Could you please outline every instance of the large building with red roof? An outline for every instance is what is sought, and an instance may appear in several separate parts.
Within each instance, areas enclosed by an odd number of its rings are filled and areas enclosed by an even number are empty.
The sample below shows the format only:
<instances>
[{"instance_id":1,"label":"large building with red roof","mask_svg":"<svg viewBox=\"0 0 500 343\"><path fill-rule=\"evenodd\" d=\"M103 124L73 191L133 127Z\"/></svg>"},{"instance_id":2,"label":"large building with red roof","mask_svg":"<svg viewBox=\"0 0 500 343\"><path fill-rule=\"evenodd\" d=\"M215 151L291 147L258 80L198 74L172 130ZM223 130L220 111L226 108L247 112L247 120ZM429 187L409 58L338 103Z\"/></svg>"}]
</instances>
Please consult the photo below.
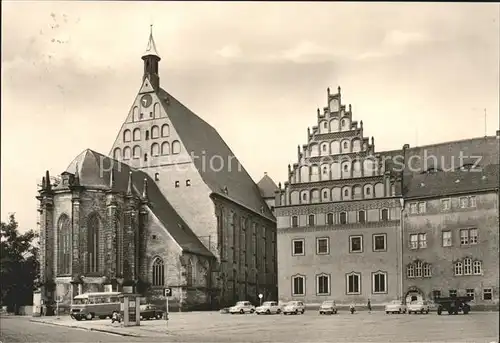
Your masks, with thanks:
<instances>
[{"instance_id":1,"label":"large building with red roof","mask_svg":"<svg viewBox=\"0 0 500 343\"><path fill-rule=\"evenodd\" d=\"M61 182L53 184L47 172L39 192L40 210L40 260L41 264L40 287L37 298L49 304L59 299L63 308L77 294L94 291L131 289L144 295L148 302L165 303L164 288L172 288L171 307L184 309L215 308L231 304L238 300L250 300L257 304L259 293L266 299L275 300L277 294L276 222L263 194L214 128L191 111L172 95L160 87L159 68L160 58L151 33L146 51L143 56L144 74L140 89L119 132L108 156L87 149L76 157L61 175ZM266 182L267 198L270 191Z\"/></svg>"},{"instance_id":2,"label":"large building with red roof","mask_svg":"<svg viewBox=\"0 0 500 343\"><path fill-rule=\"evenodd\" d=\"M325 300L334 300L338 303L383 304L396 299L409 300L428 299L456 294L473 296L476 305L498 306L499 292L498 252L499 198L499 146L500 130L497 135L417 147L406 145L401 149L377 152L375 148L374 139L365 137L363 123L354 120L352 106L343 104L340 86L335 94L327 90L327 106L317 112L316 125L308 129L307 142L297 148L297 161L288 166L288 179L276 193L274 204L278 235L278 284L280 300L298 300L318 304Z\"/></svg>"}]
</instances>

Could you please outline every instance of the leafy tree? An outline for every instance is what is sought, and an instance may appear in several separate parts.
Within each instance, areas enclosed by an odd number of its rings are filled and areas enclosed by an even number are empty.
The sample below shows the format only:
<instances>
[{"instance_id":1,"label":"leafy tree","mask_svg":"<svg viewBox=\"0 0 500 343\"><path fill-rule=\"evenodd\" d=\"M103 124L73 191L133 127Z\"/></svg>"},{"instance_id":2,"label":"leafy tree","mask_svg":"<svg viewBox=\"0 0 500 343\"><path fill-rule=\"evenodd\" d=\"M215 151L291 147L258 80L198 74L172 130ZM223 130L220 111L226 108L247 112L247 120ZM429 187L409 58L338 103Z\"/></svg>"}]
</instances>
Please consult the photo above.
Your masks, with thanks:
<instances>
[{"instance_id":1,"label":"leafy tree","mask_svg":"<svg viewBox=\"0 0 500 343\"><path fill-rule=\"evenodd\" d=\"M8 223L0 222L0 303L5 306L6 305L9 312L17 311L19 306L32 305L34 285L35 280L39 276L38 248L34 245L37 235L32 229L23 234L19 232L17 223L14 214L10 214Z\"/></svg>"}]
</instances>

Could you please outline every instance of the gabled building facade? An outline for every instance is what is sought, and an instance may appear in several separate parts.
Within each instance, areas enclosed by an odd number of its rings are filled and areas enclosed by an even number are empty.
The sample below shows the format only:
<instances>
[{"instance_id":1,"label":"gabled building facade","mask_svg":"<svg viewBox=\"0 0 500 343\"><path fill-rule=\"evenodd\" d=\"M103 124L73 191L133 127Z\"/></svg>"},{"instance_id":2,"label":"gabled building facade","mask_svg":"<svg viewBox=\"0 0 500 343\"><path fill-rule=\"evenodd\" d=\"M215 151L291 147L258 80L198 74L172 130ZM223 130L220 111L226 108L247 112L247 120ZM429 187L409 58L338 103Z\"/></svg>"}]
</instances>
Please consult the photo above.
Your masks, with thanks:
<instances>
[{"instance_id":1,"label":"gabled building facade","mask_svg":"<svg viewBox=\"0 0 500 343\"><path fill-rule=\"evenodd\" d=\"M288 166L288 181L276 192L275 207L278 235L279 291L280 300L299 300L317 304L328 299L338 303L381 304L397 299L407 300L430 299L437 295L460 294L475 294L477 304L498 306L498 185L499 131L495 137L485 137L412 148L406 143L402 149L380 152L375 151L373 136L370 140L363 135L363 123L353 120L352 107L343 105L339 86L337 94L327 93L328 105L317 112L317 124L307 131L307 144L298 147L296 163ZM438 208L448 203L449 209L444 212Z\"/></svg>"},{"instance_id":2,"label":"gabled building facade","mask_svg":"<svg viewBox=\"0 0 500 343\"><path fill-rule=\"evenodd\" d=\"M383 302L398 296L402 286L398 277L402 261L397 257L401 255L401 233L400 229L401 197L400 176L392 171L392 164L384 164L384 155L376 153L373 139L364 136L363 123L354 120L351 106L343 105L340 87L336 94L327 93L327 105L322 112L318 109L316 126L308 130L306 144L298 147L296 164L289 165L288 180L277 193L275 212L278 230L279 296L282 301L295 299L316 303L332 298L339 302L353 302L362 303L370 299L374 302Z\"/></svg>"},{"instance_id":3,"label":"gabled building facade","mask_svg":"<svg viewBox=\"0 0 500 343\"><path fill-rule=\"evenodd\" d=\"M88 150L79 155L61 175L61 182L55 185L47 172L40 190L41 277L40 289L35 298L43 300L46 305L62 298L62 306L68 305L76 294L89 291L122 290L131 285L151 302L164 303L163 291L166 286L173 289L170 305L184 309L226 306L240 300L258 301L258 295L263 293L264 299L275 299L277 294L276 245L276 222L272 212L261 195L260 190L216 130L160 87L159 68L160 58L151 33L146 52L142 55L144 71L141 87L111 149L110 157Z\"/></svg>"},{"instance_id":4,"label":"gabled building facade","mask_svg":"<svg viewBox=\"0 0 500 343\"><path fill-rule=\"evenodd\" d=\"M426 150L428 156L439 156L438 162L434 161L419 172L417 168L405 176L404 242L404 300L409 301L420 299L431 299L456 295L473 297L472 306L489 307L498 307L499 297L499 263L498 259L499 239L499 180L498 147L500 135L497 131L497 137L485 137L464 141L424 147L409 150L409 156L415 156ZM446 155L434 150L446 147L448 151ZM408 163L407 170L412 166Z\"/></svg>"}]
</instances>

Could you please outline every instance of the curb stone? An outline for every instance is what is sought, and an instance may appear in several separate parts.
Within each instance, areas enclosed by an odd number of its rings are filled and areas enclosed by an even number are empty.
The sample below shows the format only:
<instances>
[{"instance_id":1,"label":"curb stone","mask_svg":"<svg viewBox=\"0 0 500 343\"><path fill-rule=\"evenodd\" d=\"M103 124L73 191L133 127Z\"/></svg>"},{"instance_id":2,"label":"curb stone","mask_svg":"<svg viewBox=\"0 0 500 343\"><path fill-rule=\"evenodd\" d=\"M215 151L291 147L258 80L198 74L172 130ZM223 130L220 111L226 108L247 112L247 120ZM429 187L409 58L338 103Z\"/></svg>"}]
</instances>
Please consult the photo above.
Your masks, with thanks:
<instances>
[{"instance_id":1,"label":"curb stone","mask_svg":"<svg viewBox=\"0 0 500 343\"><path fill-rule=\"evenodd\" d=\"M123 333L115 331L105 329L93 328L88 328L80 326L74 325L68 325L55 322L50 322L39 320L35 320L31 319L28 321L32 322L39 323L50 325L60 326L91 331L107 333L130 337L149 337L147 336L128 333Z\"/></svg>"}]
</instances>

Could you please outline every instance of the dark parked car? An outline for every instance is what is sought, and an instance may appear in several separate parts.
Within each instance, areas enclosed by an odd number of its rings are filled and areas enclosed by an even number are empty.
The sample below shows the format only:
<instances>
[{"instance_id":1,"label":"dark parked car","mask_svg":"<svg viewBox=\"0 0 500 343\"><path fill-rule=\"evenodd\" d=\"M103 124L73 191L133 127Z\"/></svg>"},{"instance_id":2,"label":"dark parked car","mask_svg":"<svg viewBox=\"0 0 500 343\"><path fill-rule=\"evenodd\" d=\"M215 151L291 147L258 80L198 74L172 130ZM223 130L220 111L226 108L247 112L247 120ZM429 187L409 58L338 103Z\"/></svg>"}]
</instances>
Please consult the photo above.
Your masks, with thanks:
<instances>
[{"instance_id":1,"label":"dark parked car","mask_svg":"<svg viewBox=\"0 0 500 343\"><path fill-rule=\"evenodd\" d=\"M141 305L140 308L140 319L142 320L155 319L159 319L163 318L164 314L164 311L159 309L154 305L146 304L148 305Z\"/></svg>"}]
</instances>

